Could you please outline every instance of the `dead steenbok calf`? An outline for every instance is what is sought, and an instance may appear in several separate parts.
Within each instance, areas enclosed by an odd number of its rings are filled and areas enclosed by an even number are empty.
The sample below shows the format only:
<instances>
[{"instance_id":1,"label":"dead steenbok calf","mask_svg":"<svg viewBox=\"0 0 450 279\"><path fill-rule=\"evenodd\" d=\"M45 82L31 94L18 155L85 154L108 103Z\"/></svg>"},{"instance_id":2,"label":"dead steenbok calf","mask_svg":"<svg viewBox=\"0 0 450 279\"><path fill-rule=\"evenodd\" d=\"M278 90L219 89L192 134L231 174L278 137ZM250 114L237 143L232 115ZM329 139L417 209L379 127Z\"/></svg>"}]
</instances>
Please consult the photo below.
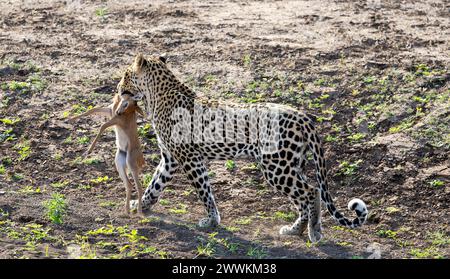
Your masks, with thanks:
<instances>
[{"instance_id":1,"label":"dead steenbok calf","mask_svg":"<svg viewBox=\"0 0 450 279\"><path fill-rule=\"evenodd\" d=\"M124 94L121 99L119 95L114 95L113 103L106 107L100 107L94 108L84 113L69 119L70 122L82 117L94 114L108 116L109 120L101 126L97 135L86 154L91 152L102 133L109 127L114 126L116 137L117 153L116 151L115 163L120 177L123 181L126 187L126 212L130 215L130 203L131 193L133 185L131 183L127 174L127 169L129 169L135 182L138 196L138 205L137 210L138 214L142 216L142 207L141 200L143 192L142 186L139 179L139 176L145 163L138 136L137 125L137 113L144 115L136 101L132 99L130 95Z\"/></svg>"}]
</instances>

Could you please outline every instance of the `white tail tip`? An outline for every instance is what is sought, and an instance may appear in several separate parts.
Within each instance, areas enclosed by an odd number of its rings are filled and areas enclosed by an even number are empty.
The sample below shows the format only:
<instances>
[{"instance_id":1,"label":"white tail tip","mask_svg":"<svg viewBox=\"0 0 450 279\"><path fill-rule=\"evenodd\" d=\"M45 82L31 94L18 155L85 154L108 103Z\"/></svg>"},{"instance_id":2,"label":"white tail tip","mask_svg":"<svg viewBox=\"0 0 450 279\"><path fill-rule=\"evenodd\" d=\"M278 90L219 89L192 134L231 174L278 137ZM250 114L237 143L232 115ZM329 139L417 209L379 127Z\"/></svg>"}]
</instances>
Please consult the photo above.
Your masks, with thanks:
<instances>
[{"instance_id":1,"label":"white tail tip","mask_svg":"<svg viewBox=\"0 0 450 279\"><path fill-rule=\"evenodd\" d=\"M367 208L366 204L360 199L357 198L353 199L348 203L348 206L349 210L353 210L358 211L362 213L367 213Z\"/></svg>"}]
</instances>

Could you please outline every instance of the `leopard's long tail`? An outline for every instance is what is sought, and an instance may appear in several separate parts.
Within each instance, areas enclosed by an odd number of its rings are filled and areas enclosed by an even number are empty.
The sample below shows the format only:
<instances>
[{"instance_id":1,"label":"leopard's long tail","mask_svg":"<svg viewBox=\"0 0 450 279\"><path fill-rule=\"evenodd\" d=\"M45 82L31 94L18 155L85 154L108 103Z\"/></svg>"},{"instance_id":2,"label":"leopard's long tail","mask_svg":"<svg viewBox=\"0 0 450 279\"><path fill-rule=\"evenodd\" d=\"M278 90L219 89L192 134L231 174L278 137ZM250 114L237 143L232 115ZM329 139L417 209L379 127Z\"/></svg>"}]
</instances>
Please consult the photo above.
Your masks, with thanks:
<instances>
[{"instance_id":1,"label":"leopard's long tail","mask_svg":"<svg viewBox=\"0 0 450 279\"><path fill-rule=\"evenodd\" d=\"M328 185L327 170L325 161L324 156L324 151L320 140L315 131L313 130L310 138L308 138L307 143L310 150L313 154L315 167L316 171L316 176L320 191L321 199L325 204L329 212L334 219L341 225L350 228L354 228L359 227L364 224L367 218L368 214L367 206L361 199L355 198L350 201L348 205L349 210L353 210L356 212L357 218L353 219L352 221L344 217L336 208L333 201L328 189Z\"/></svg>"}]
</instances>

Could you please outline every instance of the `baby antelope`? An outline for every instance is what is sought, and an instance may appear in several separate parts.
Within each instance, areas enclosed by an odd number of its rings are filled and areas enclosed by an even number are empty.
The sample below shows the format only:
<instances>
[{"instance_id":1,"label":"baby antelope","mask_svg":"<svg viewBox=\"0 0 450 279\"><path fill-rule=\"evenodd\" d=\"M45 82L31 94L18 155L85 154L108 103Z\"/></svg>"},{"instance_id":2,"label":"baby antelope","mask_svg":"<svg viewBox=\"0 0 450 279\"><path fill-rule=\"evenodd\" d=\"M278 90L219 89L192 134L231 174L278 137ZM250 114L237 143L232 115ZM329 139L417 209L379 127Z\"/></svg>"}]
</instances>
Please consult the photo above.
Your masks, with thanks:
<instances>
[{"instance_id":1,"label":"baby antelope","mask_svg":"<svg viewBox=\"0 0 450 279\"><path fill-rule=\"evenodd\" d=\"M114 126L116 138L117 151L115 158L115 164L121 178L126 187L126 212L130 215L130 203L131 193L133 185L131 183L127 174L127 169L129 169L136 185L138 199L137 211L138 215L143 216L141 200L143 192L142 186L139 179L139 176L145 163L138 136L137 125L137 117L136 112L144 116L143 112L134 99L128 94L124 94L121 99L119 95L114 95L113 103L106 107L100 107L94 108L84 113L69 119L69 121L73 121L79 118L93 114L108 116L109 120L101 126L99 132L90 146L86 154L89 154L93 149L102 133L109 127Z\"/></svg>"}]
</instances>

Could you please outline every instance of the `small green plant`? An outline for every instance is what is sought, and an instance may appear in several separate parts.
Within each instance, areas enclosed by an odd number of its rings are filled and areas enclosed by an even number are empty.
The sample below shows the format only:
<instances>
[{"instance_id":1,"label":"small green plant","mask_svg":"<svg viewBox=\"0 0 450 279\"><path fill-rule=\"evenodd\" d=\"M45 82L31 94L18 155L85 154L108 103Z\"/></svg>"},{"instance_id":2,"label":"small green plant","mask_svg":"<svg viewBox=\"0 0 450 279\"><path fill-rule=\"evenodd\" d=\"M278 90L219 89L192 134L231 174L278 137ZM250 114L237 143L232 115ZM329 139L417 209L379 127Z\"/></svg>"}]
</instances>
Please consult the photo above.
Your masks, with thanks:
<instances>
[{"instance_id":1,"label":"small green plant","mask_svg":"<svg viewBox=\"0 0 450 279\"><path fill-rule=\"evenodd\" d=\"M88 158L84 159L81 161L83 164L90 165L98 164L100 163L100 159L99 159L95 157L91 157L93 158Z\"/></svg>"},{"instance_id":2,"label":"small green plant","mask_svg":"<svg viewBox=\"0 0 450 279\"><path fill-rule=\"evenodd\" d=\"M400 209L395 207L387 207L386 210L387 213L392 214L400 211Z\"/></svg>"},{"instance_id":3,"label":"small green plant","mask_svg":"<svg viewBox=\"0 0 450 279\"><path fill-rule=\"evenodd\" d=\"M15 181L19 181L23 179L24 177L25 176L21 173L13 173L11 176L12 180Z\"/></svg>"},{"instance_id":4,"label":"small green plant","mask_svg":"<svg viewBox=\"0 0 450 279\"><path fill-rule=\"evenodd\" d=\"M415 75L420 76L427 76L431 75L431 71L429 67L425 64L418 64L415 68Z\"/></svg>"},{"instance_id":5,"label":"small green plant","mask_svg":"<svg viewBox=\"0 0 450 279\"><path fill-rule=\"evenodd\" d=\"M67 180L63 181L62 181L51 183L50 186L54 188L62 188L66 187L69 183L69 181Z\"/></svg>"},{"instance_id":6,"label":"small green plant","mask_svg":"<svg viewBox=\"0 0 450 279\"><path fill-rule=\"evenodd\" d=\"M436 179L429 182L429 184L433 187L441 187L445 185L445 182L441 180Z\"/></svg>"},{"instance_id":7,"label":"small green plant","mask_svg":"<svg viewBox=\"0 0 450 279\"><path fill-rule=\"evenodd\" d=\"M224 229L230 232L236 232L240 231L240 228L233 226L226 226L228 227L224 227Z\"/></svg>"},{"instance_id":8,"label":"small green plant","mask_svg":"<svg viewBox=\"0 0 450 279\"><path fill-rule=\"evenodd\" d=\"M38 73L35 73L27 78L26 82L28 83L31 90L35 92L39 92L43 90L46 86L46 83Z\"/></svg>"},{"instance_id":9,"label":"small green plant","mask_svg":"<svg viewBox=\"0 0 450 279\"><path fill-rule=\"evenodd\" d=\"M42 120L46 120L50 119L50 114L48 112L44 112L40 117L39 119Z\"/></svg>"},{"instance_id":10,"label":"small green plant","mask_svg":"<svg viewBox=\"0 0 450 279\"><path fill-rule=\"evenodd\" d=\"M90 183L97 185L97 184L106 183L112 180L112 178L110 178L107 176L100 176L98 177L90 180Z\"/></svg>"},{"instance_id":11,"label":"small green plant","mask_svg":"<svg viewBox=\"0 0 450 279\"><path fill-rule=\"evenodd\" d=\"M395 126L389 128L389 133L397 133L405 130L410 128L414 125L414 121L413 123L412 119L408 119Z\"/></svg>"},{"instance_id":12,"label":"small green plant","mask_svg":"<svg viewBox=\"0 0 450 279\"><path fill-rule=\"evenodd\" d=\"M248 225L252 222L252 218L248 217L243 217L239 218L237 221L236 219L236 224L243 225Z\"/></svg>"},{"instance_id":13,"label":"small green plant","mask_svg":"<svg viewBox=\"0 0 450 279\"><path fill-rule=\"evenodd\" d=\"M225 162L225 166L228 171L231 171L235 169L236 167L236 163L232 160L228 160Z\"/></svg>"},{"instance_id":14,"label":"small green plant","mask_svg":"<svg viewBox=\"0 0 450 279\"><path fill-rule=\"evenodd\" d=\"M13 129L11 128L12 129L7 129L0 133L0 142L4 142L13 141L17 139L15 134L13 133Z\"/></svg>"},{"instance_id":15,"label":"small green plant","mask_svg":"<svg viewBox=\"0 0 450 279\"><path fill-rule=\"evenodd\" d=\"M191 189L183 191L182 195L185 196L189 196L195 192L195 190L191 188Z\"/></svg>"},{"instance_id":16,"label":"small green plant","mask_svg":"<svg viewBox=\"0 0 450 279\"><path fill-rule=\"evenodd\" d=\"M62 154L61 152L57 152L55 153L54 153L52 157L53 157L53 159L57 160L55 161L60 161L62 158Z\"/></svg>"},{"instance_id":17,"label":"small green plant","mask_svg":"<svg viewBox=\"0 0 450 279\"><path fill-rule=\"evenodd\" d=\"M70 111L65 111L62 113L62 117L64 118L68 118L70 115Z\"/></svg>"},{"instance_id":18,"label":"small green plant","mask_svg":"<svg viewBox=\"0 0 450 279\"><path fill-rule=\"evenodd\" d=\"M144 236L139 235L137 230L135 229L133 229L129 232L121 233L120 235L121 237L125 237L127 238L129 242L134 243L134 244L140 241L144 241L149 240Z\"/></svg>"},{"instance_id":19,"label":"small green plant","mask_svg":"<svg viewBox=\"0 0 450 279\"><path fill-rule=\"evenodd\" d=\"M254 247L250 247L247 252L247 256L252 257L250 258L262 259L266 257L267 255L266 251L262 248Z\"/></svg>"},{"instance_id":20,"label":"small green plant","mask_svg":"<svg viewBox=\"0 0 450 279\"><path fill-rule=\"evenodd\" d=\"M305 244L306 247L309 248L313 247L314 245L313 241L312 243L308 238Z\"/></svg>"},{"instance_id":21,"label":"small green plant","mask_svg":"<svg viewBox=\"0 0 450 279\"><path fill-rule=\"evenodd\" d=\"M59 193L56 193L52 194L51 199L43 203L47 210L47 216L50 220L51 221L56 224L62 224L65 213L66 215L67 206L66 201L64 195L63 195Z\"/></svg>"},{"instance_id":22,"label":"small green plant","mask_svg":"<svg viewBox=\"0 0 450 279\"><path fill-rule=\"evenodd\" d=\"M42 193L43 190L39 187L34 188L34 187L30 185L26 185L28 186L25 186L19 190L19 193L26 194L38 194Z\"/></svg>"},{"instance_id":23,"label":"small green plant","mask_svg":"<svg viewBox=\"0 0 450 279\"><path fill-rule=\"evenodd\" d=\"M8 90L17 92L20 94L25 94L31 91L37 92L43 90L45 86L45 81L41 78L39 74L36 73L30 76L29 76L25 82L23 81L12 81L8 83L5 83L1 86L3 90Z\"/></svg>"},{"instance_id":24,"label":"small green plant","mask_svg":"<svg viewBox=\"0 0 450 279\"><path fill-rule=\"evenodd\" d=\"M376 79L376 77L372 76L368 76L364 78L363 81L364 83L368 84L372 84Z\"/></svg>"},{"instance_id":25,"label":"small green plant","mask_svg":"<svg viewBox=\"0 0 450 279\"><path fill-rule=\"evenodd\" d=\"M175 190L167 188L166 187L164 191L166 195L167 194L174 194L177 192Z\"/></svg>"},{"instance_id":26,"label":"small green plant","mask_svg":"<svg viewBox=\"0 0 450 279\"><path fill-rule=\"evenodd\" d=\"M12 165L12 161L13 162L11 158L9 157L4 157L0 160L1 162L4 166L8 166Z\"/></svg>"},{"instance_id":27,"label":"small green plant","mask_svg":"<svg viewBox=\"0 0 450 279\"><path fill-rule=\"evenodd\" d=\"M258 164L256 163L252 163L247 165L246 165L242 167L241 168L242 171L249 171L258 170Z\"/></svg>"},{"instance_id":28,"label":"small green plant","mask_svg":"<svg viewBox=\"0 0 450 279\"><path fill-rule=\"evenodd\" d=\"M10 81L8 85L9 90L14 91L21 91L23 92L28 90L30 86L27 82Z\"/></svg>"},{"instance_id":29,"label":"small green plant","mask_svg":"<svg viewBox=\"0 0 450 279\"><path fill-rule=\"evenodd\" d=\"M347 137L350 141L356 142L361 140L365 138L366 136L366 134L360 133L356 133Z\"/></svg>"},{"instance_id":30,"label":"small green plant","mask_svg":"<svg viewBox=\"0 0 450 279\"><path fill-rule=\"evenodd\" d=\"M106 16L108 13L108 9L106 7L102 7L95 10L95 15L102 18Z\"/></svg>"},{"instance_id":31,"label":"small green plant","mask_svg":"<svg viewBox=\"0 0 450 279\"><path fill-rule=\"evenodd\" d=\"M234 254L237 253L238 249L240 245L237 243L229 243L227 246L228 250L232 253Z\"/></svg>"},{"instance_id":32,"label":"small green plant","mask_svg":"<svg viewBox=\"0 0 450 279\"><path fill-rule=\"evenodd\" d=\"M159 162L160 159L160 155L158 154L150 154L150 156L149 156L151 161L154 162Z\"/></svg>"},{"instance_id":33,"label":"small green plant","mask_svg":"<svg viewBox=\"0 0 450 279\"><path fill-rule=\"evenodd\" d=\"M159 202L159 204L163 206L167 206L170 205L170 201L169 201L165 199L160 199Z\"/></svg>"},{"instance_id":34,"label":"small green plant","mask_svg":"<svg viewBox=\"0 0 450 279\"><path fill-rule=\"evenodd\" d=\"M197 249L197 256L211 257L213 256L215 252L215 248L213 244L210 242L209 242L205 244L202 243L198 245L196 249Z\"/></svg>"},{"instance_id":35,"label":"small green plant","mask_svg":"<svg viewBox=\"0 0 450 279\"><path fill-rule=\"evenodd\" d=\"M101 248L116 248L116 244L112 243L113 242L100 241L96 243L96 247L97 246Z\"/></svg>"},{"instance_id":36,"label":"small green plant","mask_svg":"<svg viewBox=\"0 0 450 279\"><path fill-rule=\"evenodd\" d=\"M150 223L153 221L149 218L144 218L138 221L139 224L145 224Z\"/></svg>"},{"instance_id":37,"label":"small green plant","mask_svg":"<svg viewBox=\"0 0 450 279\"><path fill-rule=\"evenodd\" d=\"M48 234L48 233L51 229L44 229L42 225L41 224L29 223L22 227L21 228L21 233L20 233L22 237L25 241L34 243L35 244L43 240L48 239L50 238Z\"/></svg>"},{"instance_id":38,"label":"small green plant","mask_svg":"<svg viewBox=\"0 0 450 279\"><path fill-rule=\"evenodd\" d=\"M2 164L0 164L0 175L4 175L6 172L5 166Z\"/></svg>"},{"instance_id":39,"label":"small green plant","mask_svg":"<svg viewBox=\"0 0 450 279\"><path fill-rule=\"evenodd\" d=\"M434 247L435 246L445 246L450 245L450 240L449 236L445 233L444 232L436 231L438 232L430 233L429 232L428 239Z\"/></svg>"},{"instance_id":40,"label":"small green plant","mask_svg":"<svg viewBox=\"0 0 450 279\"><path fill-rule=\"evenodd\" d=\"M5 211L1 208L0 209L0 221L5 219L9 217L9 212Z\"/></svg>"},{"instance_id":41,"label":"small green plant","mask_svg":"<svg viewBox=\"0 0 450 279\"><path fill-rule=\"evenodd\" d=\"M376 129L377 123L373 121L369 121L368 124L368 129L370 130L374 130Z\"/></svg>"},{"instance_id":42,"label":"small green plant","mask_svg":"<svg viewBox=\"0 0 450 279\"><path fill-rule=\"evenodd\" d=\"M87 184L88 185L80 184L78 186L77 184L77 189L85 190L89 190L93 187L91 185Z\"/></svg>"},{"instance_id":43,"label":"small green plant","mask_svg":"<svg viewBox=\"0 0 450 279\"><path fill-rule=\"evenodd\" d=\"M324 78L320 78L314 81L314 85L319 86L325 86L327 84L327 80Z\"/></svg>"},{"instance_id":44,"label":"small green plant","mask_svg":"<svg viewBox=\"0 0 450 279\"><path fill-rule=\"evenodd\" d=\"M427 247L429 248L422 249L418 248L414 248L410 250L410 254L415 258L422 259L430 258L437 259L443 259L444 257L440 252L438 248L434 247Z\"/></svg>"},{"instance_id":45,"label":"small green plant","mask_svg":"<svg viewBox=\"0 0 450 279\"><path fill-rule=\"evenodd\" d=\"M243 56L243 61L245 67L246 65L246 67L250 66L251 62L251 56L248 54L247 54Z\"/></svg>"},{"instance_id":46,"label":"small green plant","mask_svg":"<svg viewBox=\"0 0 450 279\"><path fill-rule=\"evenodd\" d=\"M151 173L147 173L143 175L143 185L149 185L152 180L153 177Z\"/></svg>"},{"instance_id":47,"label":"small green plant","mask_svg":"<svg viewBox=\"0 0 450 279\"><path fill-rule=\"evenodd\" d=\"M344 241L340 241L342 242L337 242L337 245L344 247L347 247L352 246L352 243Z\"/></svg>"},{"instance_id":48,"label":"small green plant","mask_svg":"<svg viewBox=\"0 0 450 279\"><path fill-rule=\"evenodd\" d=\"M90 244L87 236L84 236L76 235L76 241L79 246L80 246L81 250L81 254L79 257L79 259L96 259L97 257L96 248L95 246Z\"/></svg>"},{"instance_id":49,"label":"small green plant","mask_svg":"<svg viewBox=\"0 0 450 279\"><path fill-rule=\"evenodd\" d=\"M21 63L18 63L14 61L6 61L6 65L7 65L11 68L15 70L19 70L23 68L21 67L25 66Z\"/></svg>"},{"instance_id":50,"label":"small green plant","mask_svg":"<svg viewBox=\"0 0 450 279\"><path fill-rule=\"evenodd\" d=\"M1 122L6 125L13 126L19 122L20 122L21 119L17 117L13 119L8 118L4 118L0 119L0 123Z\"/></svg>"},{"instance_id":51,"label":"small green plant","mask_svg":"<svg viewBox=\"0 0 450 279\"><path fill-rule=\"evenodd\" d=\"M78 138L77 141L79 144L85 144L89 143L90 140L89 137L85 136Z\"/></svg>"},{"instance_id":52,"label":"small green plant","mask_svg":"<svg viewBox=\"0 0 450 279\"><path fill-rule=\"evenodd\" d=\"M338 140L338 138L336 136L328 135L325 137L325 141L328 142L337 142Z\"/></svg>"},{"instance_id":53,"label":"small green plant","mask_svg":"<svg viewBox=\"0 0 450 279\"><path fill-rule=\"evenodd\" d=\"M331 96L328 94L324 94L320 95L318 98L317 96L317 101L323 101L329 98ZM327 111L328 110L329 113L332 114L330 107L329 109L326 110L323 110L326 115Z\"/></svg>"},{"instance_id":54,"label":"small green plant","mask_svg":"<svg viewBox=\"0 0 450 279\"><path fill-rule=\"evenodd\" d=\"M86 232L86 235L92 236L103 235L112 235L116 233L117 233L117 228L111 225L107 225L107 227L102 227L98 229L94 230L90 230ZM126 227L122 227L125 229L126 229Z\"/></svg>"},{"instance_id":55,"label":"small green plant","mask_svg":"<svg viewBox=\"0 0 450 279\"><path fill-rule=\"evenodd\" d=\"M65 140L64 138L63 144L68 144L72 143L73 139L72 136L68 136Z\"/></svg>"},{"instance_id":56,"label":"small green plant","mask_svg":"<svg viewBox=\"0 0 450 279\"><path fill-rule=\"evenodd\" d=\"M16 149L19 156L18 160L21 161L25 160L31 155L32 151L28 141L24 141L20 143L19 143L14 146L14 149Z\"/></svg>"},{"instance_id":57,"label":"small green plant","mask_svg":"<svg viewBox=\"0 0 450 279\"><path fill-rule=\"evenodd\" d=\"M75 104L71 107L70 112L70 113L75 115L83 113L92 108L92 106L85 107L84 105L79 104Z\"/></svg>"},{"instance_id":58,"label":"small green plant","mask_svg":"<svg viewBox=\"0 0 450 279\"><path fill-rule=\"evenodd\" d=\"M187 209L187 205L183 204L178 204L180 205L176 205L178 206L174 208L170 208L169 211L170 213L177 214L186 214L188 212Z\"/></svg>"},{"instance_id":59,"label":"small green plant","mask_svg":"<svg viewBox=\"0 0 450 279\"><path fill-rule=\"evenodd\" d=\"M149 137L149 133L151 129L151 125L148 123L144 124L146 125L140 126L138 128L138 133L140 137L144 138Z\"/></svg>"},{"instance_id":60,"label":"small green plant","mask_svg":"<svg viewBox=\"0 0 450 279\"><path fill-rule=\"evenodd\" d=\"M359 167L359 165L364 161L360 159L353 163L351 163L347 161L342 161L339 166L339 170L338 173L342 175L350 176L354 175Z\"/></svg>"},{"instance_id":61,"label":"small green plant","mask_svg":"<svg viewBox=\"0 0 450 279\"><path fill-rule=\"evenodd\" d=\"M105 201L107 202L103 202L99 203L100 208L101 207L108 208L115 208L117 205L117 203L113 201Z\"/></svg>"},{"instance_id":62,"label":"small green plant","mask_svg":"<svg viewBox=\"0 0 450 279\"><path fill-rule=\"evenodd\" d=\"M376 232L377 235L384 238L390 238L395 240L397 236L398 232L398 231L387 230L383 230L381 229Z\"/></svg>"},{"instance_id":63,"label":"small green plant","mask_svg":"<svg viewBox=\"0 0 450 279\"><path fill-rule=\"evenodd\" d=\"M295 220L296 218L296 214L293 212L285 213L287 212L277 211L274 215L275 219L282 220L282 221L291 222Z\"/></svg>"}]
</instances>

